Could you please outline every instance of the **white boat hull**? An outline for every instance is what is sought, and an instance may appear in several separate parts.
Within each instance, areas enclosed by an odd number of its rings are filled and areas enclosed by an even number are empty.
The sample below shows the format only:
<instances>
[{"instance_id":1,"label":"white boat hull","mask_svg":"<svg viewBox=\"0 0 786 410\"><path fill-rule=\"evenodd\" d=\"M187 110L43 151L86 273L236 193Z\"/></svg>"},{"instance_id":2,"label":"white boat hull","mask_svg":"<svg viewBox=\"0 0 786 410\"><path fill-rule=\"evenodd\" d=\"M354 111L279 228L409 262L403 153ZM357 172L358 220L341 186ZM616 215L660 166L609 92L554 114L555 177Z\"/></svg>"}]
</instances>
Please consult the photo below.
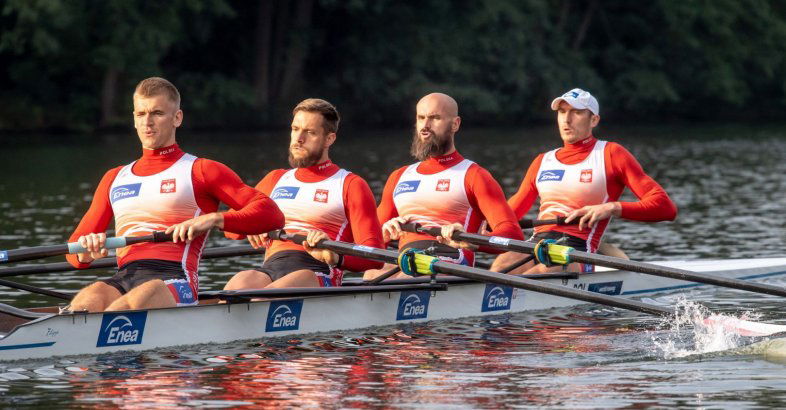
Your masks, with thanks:
<instances>
[{"instance_id":1,"label":"white boat hull","mask_svg":"<svg viewBox=\"0 0 786 410\"><path fill-rule=\"evenodd\" d=\"M451 284L446 291L411 291L310 297L256 302L204 305L189 307L108 313L53 315L39 318L20 325L0 340L0 361L68 355L98 354L124 350L143 350L192 344L215 343L380 326L545 309L576 305L584 302L501 286L478 283ZM575 288L624 297L638 297L683 290L704 285L644 274L612 270L582 275L577 279L552 279L548 281ZM676 261L655 263L719 276L750 280L786 276L786 258L711 261Z\"/></svg>"}]
</instances>

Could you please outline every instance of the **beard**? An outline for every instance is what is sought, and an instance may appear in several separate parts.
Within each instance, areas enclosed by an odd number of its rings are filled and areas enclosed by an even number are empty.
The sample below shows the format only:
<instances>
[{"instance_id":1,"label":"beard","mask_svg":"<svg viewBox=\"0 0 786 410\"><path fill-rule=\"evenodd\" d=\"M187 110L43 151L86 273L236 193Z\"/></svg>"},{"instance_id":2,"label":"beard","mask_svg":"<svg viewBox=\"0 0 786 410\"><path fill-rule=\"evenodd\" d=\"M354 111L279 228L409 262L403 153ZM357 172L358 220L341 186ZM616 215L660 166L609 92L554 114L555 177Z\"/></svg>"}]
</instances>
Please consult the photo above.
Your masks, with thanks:
<instances>
[{"instance_id":1,"label":"beard","mask_svg":"<svg viewBox=\"0 0 786 410\"><path fill-rule=\"evenodd\" d=\"M302 147L300 147L308 152L308 155L299 158L295 158L292 153L292 147L290 147L288 159L289 164L293 168L306 168L317 164L322 157L325 149L324 147L317 151L309 151Z\"/></svg>"},{"instance_id":2,"label":"beard","mask_svg":"<svg viewBox=\"0 0 786 410\"><path fill-rule=\"evenodd\" d=\"M437 134L432 130L429 139L423 140L420 136L419 130L415 129L411 146L410 154L421 162L431 157L435 157L443 155L450 149L452 136L448 131L441 135Z\"/></svg>"}]
</instances>

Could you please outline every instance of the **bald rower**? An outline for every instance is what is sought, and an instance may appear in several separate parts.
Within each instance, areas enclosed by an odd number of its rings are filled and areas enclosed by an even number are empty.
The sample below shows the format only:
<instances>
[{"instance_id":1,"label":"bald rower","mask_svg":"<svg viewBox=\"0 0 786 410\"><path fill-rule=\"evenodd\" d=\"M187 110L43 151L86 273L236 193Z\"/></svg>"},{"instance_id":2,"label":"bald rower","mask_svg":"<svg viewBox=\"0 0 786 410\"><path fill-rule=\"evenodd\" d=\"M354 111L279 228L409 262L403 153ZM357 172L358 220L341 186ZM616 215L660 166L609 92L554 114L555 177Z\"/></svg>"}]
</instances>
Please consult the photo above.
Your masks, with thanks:
<instances>
[{"instance_id":1,"label":"bald rower","mask_svg":"<svg viewBox=\"0 0 786 410\"><path fill-rule=\"evenodd\" d=\"M478 232L483 221L487 221L491 234L516 239L523 239L521 230L500 186L487 170L470 160L464 158L455 148L455 136L461 125L457 102L447 94L433 93L423 97L417 104L415 128L410 153L419 162L399 168L388 177L377 212L380 221L384 223L382 228L384 241L399 240L399 249L413 248L422 249L434 247L440 259L470 266L474 265L475 246L463 242L459 243L448 239L454 230ZM401 225L408 222L415 222L425 226L442 226L442 236L434 237L425 234L402 231ZM388 265L381 270L367 270L364 279L371 280L394 266ZM482 252L500 253L492 249L480 248ZM400 273L393 278L405 276Z\"/></svg>"}]
</instances>

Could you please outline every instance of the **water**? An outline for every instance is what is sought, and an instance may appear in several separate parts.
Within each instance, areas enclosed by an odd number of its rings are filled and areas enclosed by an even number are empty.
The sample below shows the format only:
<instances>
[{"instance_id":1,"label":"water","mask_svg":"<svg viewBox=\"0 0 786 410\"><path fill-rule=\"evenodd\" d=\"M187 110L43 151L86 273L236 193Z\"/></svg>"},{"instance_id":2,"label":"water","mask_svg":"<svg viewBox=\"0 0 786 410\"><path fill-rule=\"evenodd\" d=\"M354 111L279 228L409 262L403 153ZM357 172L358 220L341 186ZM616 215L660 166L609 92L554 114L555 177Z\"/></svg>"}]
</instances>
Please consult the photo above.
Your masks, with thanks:
<instances>
[{"instance_id":1,"label":"water","mask_svg":"<svg viewBox=\"0 0 786 410\"><path fill-rule=\"evenodd\" d=\"M666 406L701 407L780 407L786 405L785 358L765 355L760 345L704 353L689 328L676 333L656 320L637 314L594 306L576 308L298 337L101 356L0 363L0 395L7 407L240 407L247 406L488 408L530 406L597 408ZM777 127L738 127L702 127L610 129L601 133L624 144L668 191L681 210L676 223L648 224L616 221L609 232L608 241L622 246L634 260L786 256L786 196L786 134ZM0 249L64 242L86 209L94 188L105 169L132 161L140 151L132 135L89 138L78 143L45 136L6 138L0 165ZM528 164L538 152L551 148L558 140L550 127L524 130L465 130L456 143L463 154L487 167L499 180L508 195L513 194ZM272 168L285 166L286 135L247 135L228 141L220 135L196 136L180 133L180 143L187 151L227 163L252 185ZM377 132L346 130L352 141L339 140L332 156L336 162L366 178L378 196L389 172L407 162L408 132ZM717 312L753 311L762 321L784 324L781 299L728 290L701 290L688 295ZM259 263L249 257L204 261L202 268L204 289L219 289L233 273ZM73 290L109 272L97 270L18 278L28 283L58 290ZM23 306L50 305L53 299L0 288L0 302ZM236 245L214 233L207 246ZM676 303L674 296L655 298L662 303Z\"/></svg>"}]
</instances>

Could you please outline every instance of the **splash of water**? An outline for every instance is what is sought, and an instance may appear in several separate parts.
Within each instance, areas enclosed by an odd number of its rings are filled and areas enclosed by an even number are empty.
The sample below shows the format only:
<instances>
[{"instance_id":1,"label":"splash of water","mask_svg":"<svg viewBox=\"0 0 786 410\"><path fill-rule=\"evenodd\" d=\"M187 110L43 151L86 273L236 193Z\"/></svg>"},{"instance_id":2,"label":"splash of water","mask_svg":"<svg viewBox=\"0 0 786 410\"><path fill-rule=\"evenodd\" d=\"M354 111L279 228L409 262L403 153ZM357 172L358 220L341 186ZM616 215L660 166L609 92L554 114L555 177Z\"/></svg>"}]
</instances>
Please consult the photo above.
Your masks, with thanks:
<instances>
[{"instance_id":1,"label":"splash of water","mask_svg":"<svg viewBox=\"0 0 786 410\"><path fill-rule=\"evenodd\" d=\"M664 359L671 359L722 351L737 348L745 342L744 335L724 324L728 320L753 320L757 318L750 312L745 312L738 317L724 314L714 314L702 305L680 297L675 305L676 316L664 319L658 326L658 330L650 334L653 343Z\"/></svg>"}]
</instances>

